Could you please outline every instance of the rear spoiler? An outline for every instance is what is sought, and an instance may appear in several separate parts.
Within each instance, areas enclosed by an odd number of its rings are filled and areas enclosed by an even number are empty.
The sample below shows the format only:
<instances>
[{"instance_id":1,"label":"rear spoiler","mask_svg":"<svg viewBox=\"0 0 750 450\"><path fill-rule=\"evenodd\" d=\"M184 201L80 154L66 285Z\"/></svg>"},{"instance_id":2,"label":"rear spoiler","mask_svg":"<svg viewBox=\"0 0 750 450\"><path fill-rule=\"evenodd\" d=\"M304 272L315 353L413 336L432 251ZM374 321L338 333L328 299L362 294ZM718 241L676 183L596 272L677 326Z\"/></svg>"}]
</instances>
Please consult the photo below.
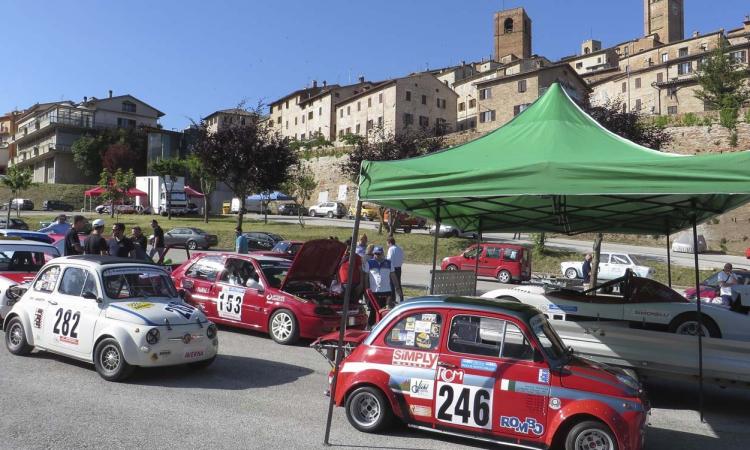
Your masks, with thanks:
<instances>
[{"instance_id":1,"label":"rear spoiler","mask_svg":"<svg viewBox=\"0 0 750 450\"><path fill-rule=\"evenodd\" d=\"M310 346L325 358L331 367L335 367L336 355L338 348L339 331L335 331L319 338L313 342ZM345 358L369 335L370 331L352 329L346 331L344 338L343 353L342 360Z\"/></svg>"}]
</instances>

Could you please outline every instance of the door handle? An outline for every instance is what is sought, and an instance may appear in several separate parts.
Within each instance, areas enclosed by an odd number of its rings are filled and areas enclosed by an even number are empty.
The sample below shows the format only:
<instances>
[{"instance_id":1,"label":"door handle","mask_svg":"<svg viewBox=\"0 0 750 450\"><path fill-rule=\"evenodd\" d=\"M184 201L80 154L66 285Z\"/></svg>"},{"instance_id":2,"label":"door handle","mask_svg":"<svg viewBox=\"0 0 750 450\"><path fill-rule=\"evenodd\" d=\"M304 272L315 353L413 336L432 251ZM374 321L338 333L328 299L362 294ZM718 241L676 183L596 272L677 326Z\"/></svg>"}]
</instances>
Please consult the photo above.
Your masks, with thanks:
<instances>
[{"instance_id":1,"label":"door handle","mask_svg":"<svg viewBox=\"0 0 750 450\"><path fill-rule=\"evenodd\" d=\"M52 305L58 305L58 303L54 301L50 300L47 300L48 303Z\"/></svg>"},{"instance_id":2,"label":"door handle","mask_svg":"<svg viewBox=\"0 0 750 450\"><path fill-rule=\"evenodd\" d=\"M452 369L456 369L457 367L456 365L449 363L443 362L439 362L438 361L437 366Z\"/></svg>"}]
</instances>

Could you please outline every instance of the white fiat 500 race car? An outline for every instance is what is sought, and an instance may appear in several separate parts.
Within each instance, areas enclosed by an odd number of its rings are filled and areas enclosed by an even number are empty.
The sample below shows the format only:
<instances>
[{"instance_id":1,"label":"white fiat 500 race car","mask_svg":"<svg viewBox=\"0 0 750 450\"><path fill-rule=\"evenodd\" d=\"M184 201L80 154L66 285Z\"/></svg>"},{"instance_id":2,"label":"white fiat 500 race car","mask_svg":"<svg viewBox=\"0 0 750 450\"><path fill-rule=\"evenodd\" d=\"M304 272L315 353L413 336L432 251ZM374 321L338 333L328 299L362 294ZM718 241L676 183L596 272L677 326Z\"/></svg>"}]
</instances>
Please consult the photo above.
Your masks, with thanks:
<instances>
[{"instance_id":1,"label":"white fiat 500 race car","mask_svg":"<svg viewBox=\"0 0 750 450\"><path fill-rule=\"evenodd\" d=\"M209 366L215 358L218 348L217 328L197 309L183 302L175 288L168 273L160 267L123 258L87 255L57 258L45 265L20 299L9 312L3 323L6 345L9 351L16 355L26 355L34 348L45 350L88 362L93 362L98 373L106 380L119 381L128 377L136 366L150 367L186 364L199 368Z\"/></svg>"},{"instance_id":2,"label":"white fiat 500 race car","mask_svg":"<svg viewBox=\"0 0 750 450\"><path fill-rule=\"evenodd\" d=\"M638 260L633 256L628 254L605 253L601 253L598 274L598 279L603 280L612 280L623 276L628 269L638 276L651 278L655 272L654 269L640 264ZM561 273L566 277L570 279L583 278L583 261L566 261L561 263Z\"/></svg>"},{"instance_id":3,"label":"white fiat 500 race car","mask_svg":"<svg viewBox=\"0 0 750 450\"><path fill-rule=\"evenodd\" d=\"M599 285L596 290L580 291L561 288L551 289L541 286L522 286L512 289L498 289L485 293L481 297L514 300L533 306L542 311L549 319L577 321L601 320L626 322L630 325L680 334L697 335L700 329L695 302L689 300L670 288L656 281L646 278L635 276L628 270L625 276ZM750 341L750 316L748 316L749 305L741 303L748 301L740 299L730 307L702 303L702 332L704 336L745 341ZM619 288L619 294L601 294L602 290L606 291L615 287Z\"/></svg>"}]
</instances>

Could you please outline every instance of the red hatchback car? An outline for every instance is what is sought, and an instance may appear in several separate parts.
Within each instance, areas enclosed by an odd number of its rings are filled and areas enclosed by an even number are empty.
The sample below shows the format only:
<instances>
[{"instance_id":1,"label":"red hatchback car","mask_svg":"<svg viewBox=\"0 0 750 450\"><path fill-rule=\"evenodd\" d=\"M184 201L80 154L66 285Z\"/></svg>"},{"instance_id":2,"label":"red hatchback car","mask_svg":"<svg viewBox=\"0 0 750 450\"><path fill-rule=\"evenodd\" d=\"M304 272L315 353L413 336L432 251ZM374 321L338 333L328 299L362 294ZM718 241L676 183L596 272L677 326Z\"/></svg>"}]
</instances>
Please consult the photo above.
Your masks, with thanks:
<instances>
[{"instance_id":1,"label":"red hatchback car","mask_svg":"<svg viewBox=\"0 0 750 450\"><path fill-rule=\"evenodd\" d=\"M249 254L223 253L197 254L171 272L176 286L185 290L185 298L187 302L201 309L211 321L220 324L268 332L275 341L282 344L292 344L300 338L317 338L339 328L341 318L343 295L330 289L337 273L339 262L346 248L343 243L332 240L313 240L304 244L293 261L279 257ZM351 310L346 324L353 328L365 328L368 319L360 307Z\"/></svg>"},{"instance_id":2,"label":"red hatchback car","mask_svg":"<svg viewBox=\"0 0 750 450\"><path fill-rule=\"evenodd\" d=\"M641 450L649 407L640 383L624 371L575 356L568 350L542 314L535 308L515 302L470 298L433 296L412 299L394 308L370 333L354 330L347 332L347 342L357 347L342 362L334 396L335 404L345 407L348 420L353 427L364 432L382 432L395 417L413 428L523 448L562 448L566 449Z\"/></svg>"},{"instance_id":3,"label":"red hatchback car","mask_svg":"<svg viewBox=\"0 0 750 450\"><path fill-rule=\"evenodd\" d=\"M521 245L498 243L482 243L480 247L478 267L478 275L480 276L496 278L499 282L504 283L527 281L531 279L531 252ZM474 271L477 265L476 259L477 255L477 245L475 244L465 250L461 255L443 258L441 265L441 270L467 270Z\"/></svg>"}]
</instances>

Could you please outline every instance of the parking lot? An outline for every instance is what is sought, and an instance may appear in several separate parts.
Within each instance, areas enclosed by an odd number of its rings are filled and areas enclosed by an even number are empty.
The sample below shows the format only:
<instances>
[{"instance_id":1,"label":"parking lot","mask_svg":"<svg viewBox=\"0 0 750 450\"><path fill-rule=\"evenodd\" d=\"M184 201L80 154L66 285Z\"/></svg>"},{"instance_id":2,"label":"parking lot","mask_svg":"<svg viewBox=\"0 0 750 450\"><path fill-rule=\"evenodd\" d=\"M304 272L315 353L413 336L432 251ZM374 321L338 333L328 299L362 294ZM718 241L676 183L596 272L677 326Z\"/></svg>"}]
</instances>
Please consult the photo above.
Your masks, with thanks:
<instances>
[{"instance_id":1,"label":"parking lot","mask_svg":"<svg viewBox=\"0 0 750 450\"><path fill-rule=\"evenodd\" d=\"M90 365L43 353L34 353L28 357L14 357L4 348L0 350L1 389L0 449L67 448L322 448L326 411L328 398L323 395L328 371L327 362L305 344L283 348L262 334L224 329L220 331L220 356L210 368L201 372L192 372L181 367L139 371L128 383L116 384L103 381ZM707 389L706 424L699 423L693 384L653 381L648 386L654 407L646 440L648 449L745 449L750 435L750 391ZM340 448L428 449L469 448L489 448L471 441L454 439L398 427L387 434L374 436L357 432L347 423L343 409L335 409L331 444Z\"/></svg>"}]
</instances>

